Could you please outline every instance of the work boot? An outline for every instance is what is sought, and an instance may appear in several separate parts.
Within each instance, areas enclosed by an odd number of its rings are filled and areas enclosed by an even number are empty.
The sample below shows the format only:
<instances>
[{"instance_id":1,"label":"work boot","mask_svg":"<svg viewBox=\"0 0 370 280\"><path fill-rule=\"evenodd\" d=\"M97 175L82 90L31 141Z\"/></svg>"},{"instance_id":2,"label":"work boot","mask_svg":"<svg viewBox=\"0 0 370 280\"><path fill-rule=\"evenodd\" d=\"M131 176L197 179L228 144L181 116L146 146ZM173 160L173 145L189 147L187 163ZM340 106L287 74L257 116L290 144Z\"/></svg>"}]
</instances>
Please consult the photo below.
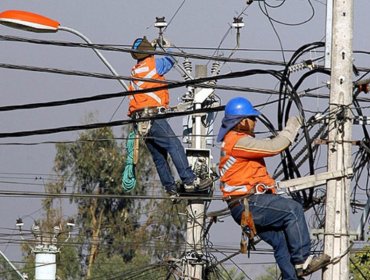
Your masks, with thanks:
<instances>
[{"instance_id":1,"label":"work boot","mask_svg":"<svg viewBox=\"0 0 370 280\"><path fill-rule=\"evenodd\" d=\"M330 262L331 257L325 254L323 254L316 257L312 256L314 255L309 256L303 264L295 265L296 270L298 278L299 277L306 276L313 273L314 272L327 266Z\"/></svg>"},{"instance_id":2,"label":"work boot","mask_svg":"<svg viewBox=\"0 0 370 280\"><path fill-rule=\"evenodd\" d=\"M172 189L168 191L166 191L169 196L172 203L175 204L179 203L181 201L177 198L180 196L176 189Z\"/></svg>"},{"instance_id":3,"label":"work boot","mask_svg":"<svg viewBox=\"0 0 370 280\"><path fill-rule=\"evenodd\" d=\"M214 181L210 178L204 179L196 178L192 183L188 184L184 184L185 193L186 192L192 192L203 191L208 189L212 186L213 182Z\"/></svg>"}]
</instances>

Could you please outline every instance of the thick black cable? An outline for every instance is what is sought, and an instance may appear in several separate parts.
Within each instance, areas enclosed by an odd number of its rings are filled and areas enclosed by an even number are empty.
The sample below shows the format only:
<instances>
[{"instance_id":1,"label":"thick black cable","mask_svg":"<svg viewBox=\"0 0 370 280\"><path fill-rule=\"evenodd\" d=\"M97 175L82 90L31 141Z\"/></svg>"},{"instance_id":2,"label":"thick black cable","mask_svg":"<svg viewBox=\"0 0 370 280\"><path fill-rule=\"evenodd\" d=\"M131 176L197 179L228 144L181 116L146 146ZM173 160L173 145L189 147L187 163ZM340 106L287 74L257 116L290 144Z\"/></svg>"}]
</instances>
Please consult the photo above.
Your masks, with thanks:
<instances>
[{"instance_id":1,"label":"thick black cable","mask_svg":"<svg viewBox=\"0 0 370 280\"><path fill-rule=\"evenodd\" d=\"M282 101L285 101L285 96L287 95L287 91L286 84L289 80L290 71L289 67L294 64L295 64L298 58L306 52L316 48L323 47L325 43L319 42L315 42L313 43L307 44L302 46L295 51L291 58L286 65L282 74L283 79L281 81L280 88L279 86L279 91L281 95L280 97ZM282 124L284 109L285 105L281 103L278 107L278 117L279 129L282 129ZM287 118L285 118L286 122Z\"/></svg>"},{"instance_id":2,"label":"thick black cable","mask_svg":"<svg viewBox=\"0 0 370 280\"><path fill-rule=\"evenodd\" d=\"M307 127L304 122L303 128L304 136L306 140L307 146L306 144L307 149L308 161L310 173L311 175L314 174L314 163L312 147L310 143L312 142L308 132ZM317 73L330 75L331 71L323 69L315 69L303 74L293 88L293 92L297 92L298 89L305 79ZM304 198L304 202L306 209L313 201L313 189L309 189L301 193ZM305 123L305 113L304 115L303 107L301 103L295 102L303 118ZM286 117L288 117L292 104L293 99L288 100L286 111ZM300 177L297 167L292 158L291 167L296 169L296 174ZM308 191L308 197L305 197L306 191Z\"/></svg>"},{"instance_id":3,"label":"thick black cable","mask_svg":"<svg viewBox=\"0 0 370 280\"><path fill-rule=\"evenodd\" d=\"M110 93L102 94L86 97L75 98L71 99L55 101L44 102L23 104L15 105L8 105L0 107L0 112L19 110L35 109L40 108L54 107L68 105L91 102L96 101L127 96L132 95L139 94L147 91L141 90L143 91L124 92ZM238 91L265 94L271 95L272 94L279 95L278 91L272 90L255 88L247 87L225 86L220 85L212 86L207 86L201 85L201 87L217 88L217 89ZM306 94L306 96L311 97L319 97L316 95ZM264 104L270 104L278 101L274 101Z\"/></svg>"},{"instance_id":4,"label":"thick black cable","mask_svg":"<svg viewBox=\"0 0 370 280\"><path fill-rule=\"evenodd\" d=\"M297 23L288 23L280 21L277 20L271 17L268 12L266 7L273 8L277 8L282 6L287 1L283 0L282 2L275 6L269 5L266 1L261 1L259 2L259 6L261 11L269 20L282 25L291 26L297 26L302 25L308 22L313 18L315 14L315 10L311 1L312 0L308 0L308 2L310 6L312 12L308 19L302 21ZM262 9L262 5L261 2L263 2L263 4L265 8L265 10Z\"/></svg>"},{"instance_id":5,"label":"thick black cable","mask_svg":"<svg viewBox=\"0 0 370 280\"><path fill-rule=\"evenodd\" d=\"M0 133L0 138L21 137L37 135L41 135L58 133L72 131L101 128L109 126L110 127L126 125L132 124L136 122L151 120L156 119L160 119L178 116L181 116L193 114L210 112L216 111L220 111L224 110L224 106L220 106L210 109L211 108L200 109L189 111L168 113L164 114L160 114L152 117L142 118L133 120L133 119L122 120L107 122L99 123L95 123L83 125L67 126L54 128L34 130L13 132L4 133Z\"/></svg>"},{"instance_id":6,"label":"thick black cable","mask_svg":"<svg viewBox=\"0 0 370 280\"><path fill-rule=\"evenodd\" d=\"M4 133L0 133L0 138L23 137L37 135L41 135L59 133L64 132L81 130L88 129L93 129L105 127L110 126L110 127L117 126L127 125L132 124L136 122L173 117L182 116L200 113L204 113L215 112L224 110L225 106L219 106L217 107L200 109L188 111L167 113L165 114L160 114L153 117L142 118L133 120L132 119L122 120L100 123L94 123L85 125L67 126L55 128L44 129L25 131L12 132ZM256 107L264 105L257 105Z\"/></svg>"},{"instance_id":7,"label":"thick black cable","mask_svg":"<svg viewBox=\"0 0 370 280\"><path fill-rule=\"evenodd\" d=\"M355 108L359 116L364 116L357 98L359 90L355 90L353 96L353 103L355 106ZM366 127L366 125L362 125L363 130L365 137L365 139L370 139L370 137Z\"/></svg>"},{"instance_id":8,"label":"thick black cable","mask_svg":"<svg viewBox=\"0 0 370 280\"><path fill-rule=\"evenodd\" d=\"M189 86L194 86L206 88L218 88L217 85L204 84L214 80L219 80L246 77L254 75L266 75L279 76L278 71L271 70L251 69L253 70L248 70L233 72L226 74L209 77L204 77L182 82L169 80L160 82L166 85L147 89L131 91L127 91L109 94L105 94L96 96L74 99L73 102L78 103L90 101L99 100L137 94L165 89L170 89ZM0 63L0 68L31 71L69 75L76 75L80 76L107 79L133 80L151 82L159 82L152 79L139 79L126 76L114 76L107 74L65 70L53 68L37 67L32 66L8 64ZM19 109L16 104L14 107L5 108L2 110L10 110ZM61 104L59 100L54 103L52 101L51 105L58 106ZM29 108L34 108L33 105L29 105ZM42 106L40 103L35 106ZM222 87L222 89L226 89L226 87Z\"/></svg>"},{"instance_id":9,"label":"thick black cable","mask_svg":"<svg viewBox=\"0 0 370 280\"><path fill-rule=\"evenodd\" d=\"M8 36L0 35L0 40L6 41L23 42L28 43L48 45L57 46L74 47L89 48L101 50L111 51L115 51L127 53L132 53L133 51L130 46L129 48L123 47L115 47L111 45L96 44L82 43L76 43L61 41L44 40L23 38L22 37ZM283 62L272 61L268 60L249 59L239 58L227 58L216 56L202 55L198 54L194 54L182 52L171 52L171 55L186 58L190 58L204 60L212 60L226 62L248 63L253 64L271 65L280 66L284 66ZM145 53L157 55L166 55L166 52L160 51L134 51L140 53Z\"/></svg>"},{"instance_id":10,"label":"thick black cable","mask_svg":"<svg viewBox=\"0 0 370 280\"><path fill-rule=\"evenodd\" d=\"M280 98L281 102L279 102L278 107L278 128L281 130L283 126L282 122L283 120L287 121L291 105L289 105L293 100L302 117L304 117L304 113L302 104L298 95L296 91L296 87L292 86L289 79L290 70L289 67L294 64L300 56L306 52L316 48L322 47L324 44L321 42L316 42L314 43L306 44L301 47L294 53L289 61L286 66L282 74L283 78L281 82L279 90L280 92ZM293 169L294 165L292 157L288 149L286 152L288 162L286 164L285 160L282 160L283 168L286 179L293 178L295 172L300 178L299 172L297 168ZM300 200L300 193L303 197L303 201L305 205L311 204L310 201L312 200L313 190L309 190L309 198L304 190L303 192L297 193L297 200ZM313 166L313 161L312 156L309 159L310 174L313 174L314 171ZM287 100L288 91L288 85L290 89L289 92L290 99ZM288 102L288 105L285 104L286 100ZM309 138L307 134L305 135Z\"/></svg>"}]
</instances>

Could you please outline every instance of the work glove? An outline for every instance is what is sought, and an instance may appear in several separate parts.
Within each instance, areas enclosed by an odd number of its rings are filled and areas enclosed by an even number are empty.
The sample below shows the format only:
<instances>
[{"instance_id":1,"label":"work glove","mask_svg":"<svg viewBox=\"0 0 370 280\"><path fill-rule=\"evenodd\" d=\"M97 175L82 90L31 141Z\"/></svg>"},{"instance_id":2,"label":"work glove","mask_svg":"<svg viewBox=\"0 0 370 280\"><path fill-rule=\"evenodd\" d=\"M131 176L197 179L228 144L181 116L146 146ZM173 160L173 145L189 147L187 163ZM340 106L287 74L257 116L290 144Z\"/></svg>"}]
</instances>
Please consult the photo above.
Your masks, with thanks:
<instances>
[{"instance_id":1,"label":"work glove","mask_svg":"<svg viewBox=\"0 0 370 280\"><path fill-rule=\"evenodd\" d=\"M157 38L151 41L151 45L154 47L160 46L161 47L166 48L170 48L172 46L169 40L163 37L161 38L163 39Z\"/></svg>"},{"instance_id":2,"label":"work glove","mask_svg":"<svg viewBox=\"0 0 370 280\"><path fill-rule=\"evenodd\" d=\"M151 45L155 48L157 47L158 43L158 39L154 39L151 41Z\"/></svg>"},{"instance_id":3,"label":"work glove","mask_svg":"<svg viewBox=\"0 0 370 280\"><path fill-rule=\"evenodd\" d=\"M170 42L167 38L163 37L161 38L155 40L157 40L157 44L162 47L165 48L170 48L172 46Z\"/></svg>"},{"instance_id":4,"label":"work glove","mask_svg":"<svg viewBox=\"0 0 370 280\"><path fill-rule=\"evenodd\" d=\"M285 137L288 138L291 143L293 143L295 138L297 135L299 130L303 123L303 118L300 116L294 116L289 118L285 127L281 132L280 135Z\"/></svg>"},{"instance_id":5,"label":"work glove","mask_svg":"<svg viewBox=\"0 0 370 280\"><path fill-rule=\"evenodd\" d=\"M288 119L286 127L287 126L296 127L300 128L303 124L303 118L300 116L293 116Z\"/></svg>"}]
</instances>

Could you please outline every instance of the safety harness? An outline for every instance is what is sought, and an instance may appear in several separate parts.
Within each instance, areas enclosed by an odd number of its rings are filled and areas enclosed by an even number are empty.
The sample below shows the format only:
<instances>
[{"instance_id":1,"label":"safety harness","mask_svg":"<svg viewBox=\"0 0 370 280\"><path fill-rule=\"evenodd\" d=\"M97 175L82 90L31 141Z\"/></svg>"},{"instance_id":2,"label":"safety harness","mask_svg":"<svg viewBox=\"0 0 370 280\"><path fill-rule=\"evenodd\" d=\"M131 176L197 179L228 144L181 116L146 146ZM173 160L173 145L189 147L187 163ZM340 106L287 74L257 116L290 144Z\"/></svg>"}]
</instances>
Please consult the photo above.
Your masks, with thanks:
<instances>
[{"instance_id":1,"label":"safety harness","mask_svg":"<svg viewBox=\"0 0 370 280\"><path fill-rule=\"evenodd\" d=\"M227 202L230 210L235 207L242 205L244 206L244 210L242 213L240 224L242 232L240 244L240 252L244 254L248 253L248 258L250 255L250 251L251 249L255 250L255 236L257 235L257 231L254 222L252 214L249 208L249 204L248 200L249 196L263 194L268 193L272 193L272 189L276 188L276 186L267 186L260 183L253 188L245 195L241 197L239 196L235 198L228 197Z\"/></svg>"},{"instance_id":2,"label":"safety harness","mask_svg":"<svg viewBox=\"0 0 370 280\"><path fill-rule=\"evenodd\" d=\"M134 123L133 131L130 132L127 142L126 147L126 160L125 167L122 174L122 187L125 192L128 192L135 188L136 182L135 171L135 167L138 161L139 155L139 144L140 137L145 137L149 133L151 126L151 120L141 120ZM166 112L166 107L149 107L133 112L132 116L131 116L133 120L143 119L154 116L158 114L162 114Z\"/></svg>"},{"instance_id":3,"label":"safety harness","mask_svg":"<svg viewBox=\"0 0 370 280\"><path fill-rule=\"evenodd\" d=\"M230 199L227 201L229 210L231 210L235 207L242 205L244 206L244 210L242 213L240 224L241 230L240 253L244 254L248 253L248 258L251 249L255 250L254 243L255 245L254 239L257 233L253 219L252 214L249 209L248 197L253 194L248 194L248 195L234 199Z\"/></svg>"},{"instance_id":4,"label":"safety harness","mask_svg":"<svg viewBox=\"0 0 370 280\"><path fill-rule=\"evenodd\" d=\"M135 120L143 119L157 115L166 113L167 109L164 107L146 107L141 110L137 110L132 113L132 119ZM137 133L138 134L143 137L147 135L148 134L151 127L152 120L145 120L141 121L141 120L134 123L134 129Z\"/></svg>"}]
</instances>

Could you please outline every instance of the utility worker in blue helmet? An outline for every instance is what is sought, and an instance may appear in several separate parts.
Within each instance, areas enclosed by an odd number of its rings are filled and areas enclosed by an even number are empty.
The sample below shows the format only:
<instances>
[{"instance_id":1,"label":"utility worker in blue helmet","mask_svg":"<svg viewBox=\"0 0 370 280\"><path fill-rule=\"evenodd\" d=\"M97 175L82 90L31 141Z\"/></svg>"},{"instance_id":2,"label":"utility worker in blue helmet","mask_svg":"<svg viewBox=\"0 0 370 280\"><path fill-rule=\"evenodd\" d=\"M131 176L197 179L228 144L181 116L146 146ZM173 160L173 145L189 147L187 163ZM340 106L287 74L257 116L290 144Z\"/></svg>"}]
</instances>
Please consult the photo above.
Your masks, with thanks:
<instances>
[{"instance_id":1,"label":"utility worker in blue helmet","mask_svg":"<svg viewBox=\"0 0 370 280\"><path fill-rule=\"evenodd\" d=\"M163 88L165 80L164 75L170 71L174 65L175 61L171 56L165 56L156 59L152 53L156 47L144 37L135 40L131 49L138 51L130 53L137 62L131 71L131 77L136 79L131 80L128 90L145 90L157 87L163 87L159 90L147 91L143 93L135 94L130 96L129 110L128 115L134 119L151 117L164 112L169 106L169 93L167 88ZM157 170L160 180L166 191L175 202L178 195L178 188L167 160L168 155L170 155L173 163L184 186L186 192L192 192L205 189L211 186L213 182L211 179L201 180L196 177L189 164L183 146L173 131L166 119L160 118L145 122L138 122L135 126L139 133L144 136L145 142L151 154ZM169 47L170 43L165 39L163 47Z\"/></svg>"},{"instance_id":2,"label":"utility worker in blue helmet","mask_svg":"<svg viewBox=\"0 0 370 280\"><path fill-rule=\"evenodd\" d=\"M329 263L330 257L326 255L321 255L317 257L310 256L310 240L303 209L299 202L277 195L274 180L267 171L264 159L278 154L287 148L294 140L302 124L301 117L290 117L285 128L275 138L256 139L254 132L257 119L260 114L246 98L237 97L230 100L225 107L225 114L218 134L217 141L222 142L219 168L220 176L220 186L233 218L238 224L242 225L242 229L249 232L255 230L261 239L272 246L274 250L274 256L282 274L283 280L299 279L321 268ZM244 213L250 214L247 218Z\"/></svg>"}]
</instances>

